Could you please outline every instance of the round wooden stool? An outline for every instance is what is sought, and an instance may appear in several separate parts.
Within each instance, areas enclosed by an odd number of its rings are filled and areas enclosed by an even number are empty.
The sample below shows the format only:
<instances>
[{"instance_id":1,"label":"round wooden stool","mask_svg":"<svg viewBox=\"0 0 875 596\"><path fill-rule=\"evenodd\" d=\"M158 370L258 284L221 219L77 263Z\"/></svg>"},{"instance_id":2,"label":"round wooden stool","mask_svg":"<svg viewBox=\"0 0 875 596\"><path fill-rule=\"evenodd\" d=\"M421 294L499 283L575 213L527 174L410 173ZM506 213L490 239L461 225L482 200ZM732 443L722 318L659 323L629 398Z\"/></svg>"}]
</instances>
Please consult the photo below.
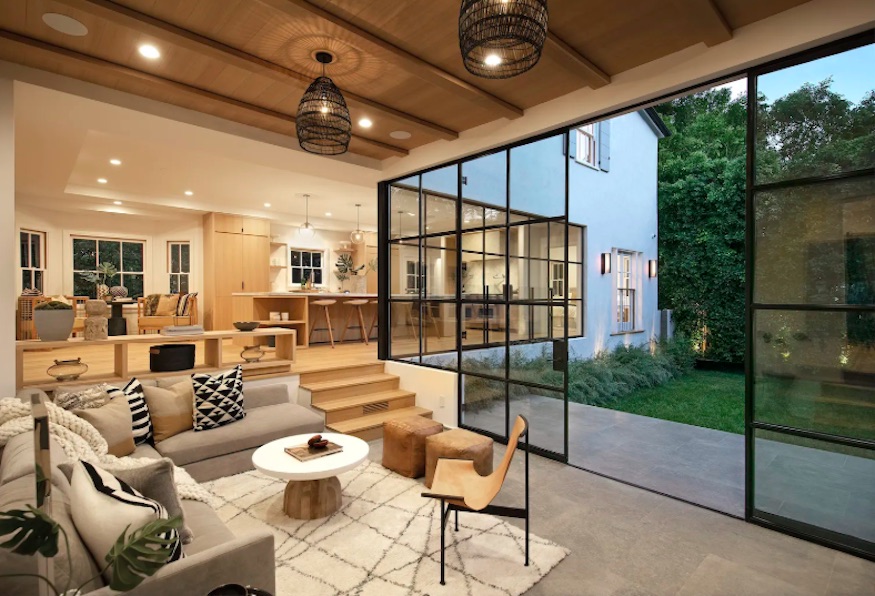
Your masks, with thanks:
<instances>
[{"instance_id":1,"label":"round wooden stool","mask_svg":"<svg viewBox=\"0 0 875 596\"><path fill-rule=\"evenodd\" d=\"M322 299L320 300L311 300L309 305L322 308L317 308L317 314L314 318L313 323L310 328L309 338L308 341L313 339L311 338L315 330L327 330L329 335L331 347L335 348L333 332L329 311L329 307L336 304L336 300L330 299ZM324 318L326 322L326 327L318 328L315 326L319 319L319 313L320 311L324 313Z\"/></svg>"},{"instance_id":2,"label":"round wooden stool","mask_svg":"<svg viewBox=\"0 0 875 596\"><path fill-rule=\"evenodd\" d=\"M344 305L350 307L349 311L340 340L341 344L344 340L349 329L358 329L361 337L365 344L369 344L369 340L365 328L362 306L370 302L366 299L345 300ZM358 325L350 325L354 311L356 313L359 323Z\"/></svg>"}]
</instances>

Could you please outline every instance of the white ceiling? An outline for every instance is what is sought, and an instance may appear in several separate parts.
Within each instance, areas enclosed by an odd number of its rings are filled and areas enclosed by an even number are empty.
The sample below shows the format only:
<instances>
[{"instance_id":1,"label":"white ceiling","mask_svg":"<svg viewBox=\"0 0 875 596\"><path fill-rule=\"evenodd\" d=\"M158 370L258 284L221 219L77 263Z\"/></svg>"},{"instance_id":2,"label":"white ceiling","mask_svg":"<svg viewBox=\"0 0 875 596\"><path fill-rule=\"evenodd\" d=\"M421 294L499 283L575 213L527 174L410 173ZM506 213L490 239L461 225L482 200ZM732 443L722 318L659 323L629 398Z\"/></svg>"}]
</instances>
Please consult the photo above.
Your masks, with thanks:
<instances>
[{"instance_id":1,"label":"white ceiling","mask_svg":"<svg viewBox=\"0 0 875 596\"><path fill-rule=\"evenodd\" d=\"M19 204L68 211L106 211L154 217L218 211L265 217L284 224L297 225L304 220L304 193L310 194L310 220L318 228L345 230L354 228L356 214L355 203L361 203L362 228L376 229L376 185L381 176L379 170L314 155L21 82L15 82L16 193ZM123 165L114 167L108 161L116 157ZM107 184L98 184L97 178L106 178ZM184 194L187 189L195 193L190 198ZM124 202L122 206L113 205L116 200Z\"/></svg>"}]
</instances>

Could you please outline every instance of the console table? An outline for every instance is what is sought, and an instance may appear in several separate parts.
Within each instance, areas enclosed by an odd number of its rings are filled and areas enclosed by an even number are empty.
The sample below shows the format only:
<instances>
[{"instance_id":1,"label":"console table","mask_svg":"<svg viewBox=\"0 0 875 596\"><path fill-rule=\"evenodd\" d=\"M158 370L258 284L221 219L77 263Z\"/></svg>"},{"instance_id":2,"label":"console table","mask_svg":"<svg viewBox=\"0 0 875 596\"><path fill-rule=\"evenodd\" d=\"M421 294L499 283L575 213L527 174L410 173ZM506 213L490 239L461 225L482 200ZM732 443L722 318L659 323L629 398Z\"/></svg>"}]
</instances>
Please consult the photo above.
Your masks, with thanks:
<instances>
[{"instance_id":1,"label":"console table","mask_svg":"<svg viewBox=\"0 0 875 596\"><path fill-rule=\"evenodd\" d=\"M112 336L105 340L86 340L77 338L60 341L47 342L38 340L28 340L16 341L16 388L38 388L49 392L59 385L77 383L123 382L134 376L141 379L168 377L197 372L215 372L236 363L223 363L222 341L228 339L251 339L254 344L259 338L274 336L276 348L274 357L251 363L242 363L244 379L288 375L295 358L297 330L278 328L259 328L252 331L208 331L201 334L183 335L165 335L157 334ZM88 372L75 381L58 382L45 374L46 380L24 383L24 359L27 352L51 352L83 348L91 355L83 359L86 364L91 356L106 361L112 358L113 370L111 374ZM182 371L155 373L148 370L130 370L129 347L133 345L153 345L180 342L188 343L199 342L204 344L203 363L192 369ZM99 346L112 351L112 355L97 356Z\"/></svg>"}]
</instances>

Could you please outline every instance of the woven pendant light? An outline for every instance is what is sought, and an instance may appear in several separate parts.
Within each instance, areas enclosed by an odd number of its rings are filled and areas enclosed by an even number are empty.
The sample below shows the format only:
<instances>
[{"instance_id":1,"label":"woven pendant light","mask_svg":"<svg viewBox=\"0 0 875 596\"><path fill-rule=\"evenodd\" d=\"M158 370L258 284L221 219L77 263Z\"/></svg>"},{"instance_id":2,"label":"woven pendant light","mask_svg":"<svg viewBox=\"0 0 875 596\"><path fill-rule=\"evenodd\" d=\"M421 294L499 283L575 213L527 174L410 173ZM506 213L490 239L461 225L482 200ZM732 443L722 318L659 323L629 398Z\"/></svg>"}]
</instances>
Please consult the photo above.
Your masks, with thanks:
<instances>
[{"instance_id":1,"label":"woven pendant light","mask_svg":"<svg viewBox=\"0 0 875 596\"><path fill-rule=\"evenodd\" d=\"M300 100L296 117L296 129L300 146L307 152L324 155L338 155L347 152L351 136L351 121L349 111L342 93L329 77L325 76L325 65L333 62L333 56L327 52L316 52L316 60L322 64L323 74L311 83Z\"/></svg>"},{"instance_id":2,"label":"woven pendant light","mask_svg":"<svg viewBox=\"0 0 875 596\"><path fill-rule=\"evenodd\" d=\"M507 79L526 72L538 63L547 36L548 12L546 0L463 0L459 20L459 44L465 67L471 74L490 79Z\"/></svg>"}]
</instances>

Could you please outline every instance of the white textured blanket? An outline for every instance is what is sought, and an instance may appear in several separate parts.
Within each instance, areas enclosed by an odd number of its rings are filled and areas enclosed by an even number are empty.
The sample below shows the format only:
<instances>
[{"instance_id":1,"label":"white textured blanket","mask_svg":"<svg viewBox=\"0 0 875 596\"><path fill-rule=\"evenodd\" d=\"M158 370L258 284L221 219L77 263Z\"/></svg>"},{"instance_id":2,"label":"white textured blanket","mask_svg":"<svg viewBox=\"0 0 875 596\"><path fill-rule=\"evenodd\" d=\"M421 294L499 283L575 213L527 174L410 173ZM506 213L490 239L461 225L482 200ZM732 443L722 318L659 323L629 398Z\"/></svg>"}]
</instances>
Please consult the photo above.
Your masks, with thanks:
<instances>
[{"instance_id":1,"label":"white textured blanket","mask_svg":"<svg viewBox=\"0 0 875 596\"><path fill-rule=\"evenodd\" d=\"M131 469L147 465L155 460L148 458L116 457L108 453L108 444L93 425L72 413L48 401L47 408L50 432L61 446L68 457L75 459L81 459L97 465L111 473L119 469ZM1 398L0 403L0 446L4 446L13 437L33 430L33 420L30 406L17 398ZM175 467L175 477L178 494L182 498L200 501L212 505L212 495L181 468Z\"/></svg>"}]
</instances>

